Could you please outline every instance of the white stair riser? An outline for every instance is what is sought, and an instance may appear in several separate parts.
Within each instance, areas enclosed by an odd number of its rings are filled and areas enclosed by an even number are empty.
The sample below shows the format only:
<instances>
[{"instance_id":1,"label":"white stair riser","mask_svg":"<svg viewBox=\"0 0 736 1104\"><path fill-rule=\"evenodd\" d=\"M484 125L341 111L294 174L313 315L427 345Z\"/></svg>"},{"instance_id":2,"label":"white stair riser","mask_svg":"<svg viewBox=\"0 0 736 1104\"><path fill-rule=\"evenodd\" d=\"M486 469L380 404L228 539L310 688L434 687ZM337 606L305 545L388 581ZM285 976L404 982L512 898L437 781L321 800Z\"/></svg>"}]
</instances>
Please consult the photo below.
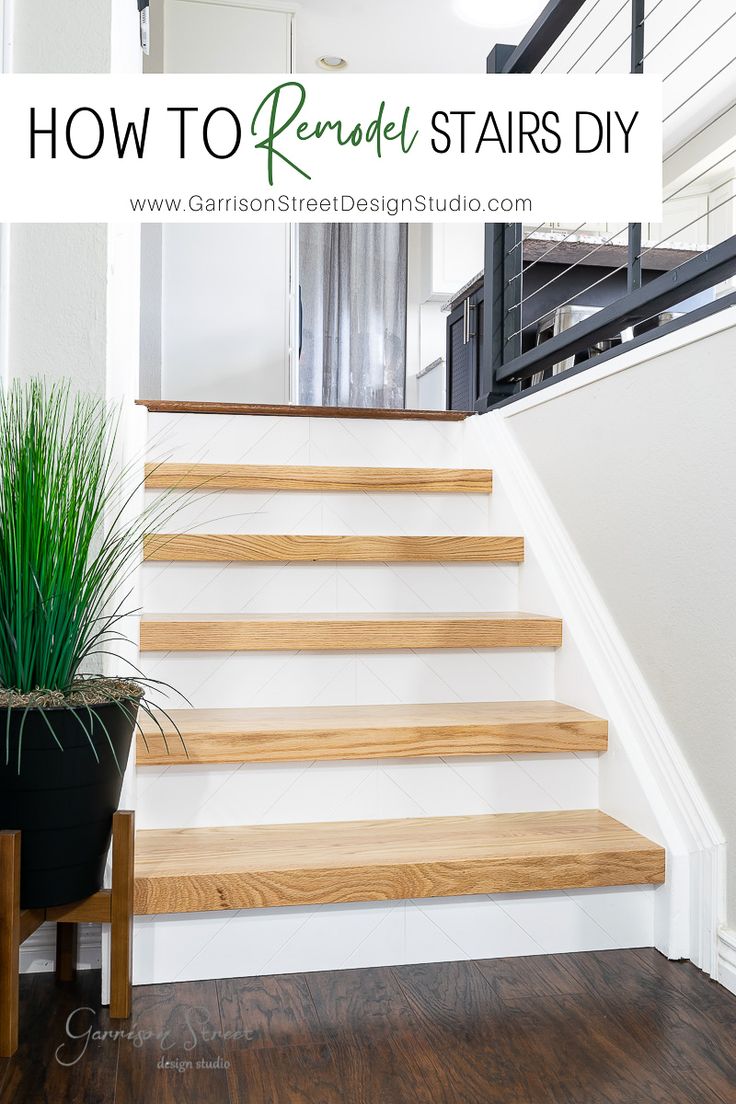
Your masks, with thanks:
<instances>
[{"instance_id":1,"label":"white stair riser","mask_svg":"<svg viewBox=\"0 0 736 1104\"><path fill-rule=\"evenodd\" d=\"M598 757L596 753L570 753L544 756L532 755L448 759L434 758L264 764L192 765L137 768L137 825L138 829L236 826L241 825L414 818L591 808L598 807Z\"/></svg>"},{"instance_id":2,"label":"white stair riser","mask_svg":"<svg viewBox=\"0 0 736 1104\"><path fill-rule=\"evenodd\" d=\"M367 563L348 564L326 563L184 563L152 562L142 568L142 602L147 613L216 613L245 612L262 613L417 612L513 610L518 606L518 566L513 564L403 564Z\"/></svg>"},{"instance_id":3,"label":"white stair riser","mask_svg":"<svg viewBox=\"0 0 736 1104\"><path fill-rule=\"evenodd\" d=\"M463 421L450 423L321 418L265 417L231 415L149 414L148 458L153 461L226 463L400 467L487 467L486 443L465 434Z\"/></svg>"},{"instance_id":4,"label":"white stair riser","mask_svg":"<svg viewBox=\"0 0 736 1104\"><path fill-rule=\"evenodd\" d=\"M454 701L553 700L555 655L550 649L429 650L418 651L337 652L190 652L144 653L141 662L145 676L163 681L185 695L194 708L230 708L325 705L419 704ZM186 704L175 694L160 699L154 690L153 700L174 709Z\"/></svg>"},{"instance_id":5,"label":"white stair riser","mask_svg":"<svg viewBox=\"0 0 736 1104\"><path fill-rule=\"evenodd\" d=\"M315 908L287 908L136 918L134 938L134 983L143 984L444 961L652 946L655 890L647 886L557 892L320 906Z\"/></svg>"},{"instance_id":6,"label":"white stair riser","mask_svg":"<svg viewBox=\"0 0 736 1104\"><path fill-rule=\"evenodd\" d=\"M473 494L430 494L410 492L357 492L277 491L176 491L148 490L145 501L158 511L161 498L167 498L164 508L167 512L178 502L175 516L158 530L185 532L320 535L503 536L519 534L518 526L501 497Z\"/></svg>"}]
</instances>

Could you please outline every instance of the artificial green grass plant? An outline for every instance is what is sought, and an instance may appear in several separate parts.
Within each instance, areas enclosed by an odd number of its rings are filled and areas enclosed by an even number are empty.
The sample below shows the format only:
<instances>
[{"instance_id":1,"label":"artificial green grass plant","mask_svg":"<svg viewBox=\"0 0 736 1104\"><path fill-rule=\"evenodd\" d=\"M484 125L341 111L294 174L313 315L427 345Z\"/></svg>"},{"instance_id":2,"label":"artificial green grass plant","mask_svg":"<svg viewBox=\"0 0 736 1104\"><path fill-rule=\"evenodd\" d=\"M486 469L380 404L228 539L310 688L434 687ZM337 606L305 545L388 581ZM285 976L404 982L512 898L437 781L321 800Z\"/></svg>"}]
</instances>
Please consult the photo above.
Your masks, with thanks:
<instances>
[{"instance_id":1,"label":"artificial green grass plant","mask_svg":"<svg viewBox=\"0 0 736 1104\"><path fill-rule=\"evenodd\" d=\"M143 512L133 509L142 482L133 469L120 466L116 456L120 412L100 398L75 394L67 383L49 384L35 380L0 391L0 697L10 706L59 705L93 704L143 695L146 680L136 676L138 685L115 682L100 675L104 655L117 655L119 621L133 611L122 608L130 595L121 596L121 589L138 565L143 534L173 512L170 499L165 497Z\"/></svg>"}]
</instances>

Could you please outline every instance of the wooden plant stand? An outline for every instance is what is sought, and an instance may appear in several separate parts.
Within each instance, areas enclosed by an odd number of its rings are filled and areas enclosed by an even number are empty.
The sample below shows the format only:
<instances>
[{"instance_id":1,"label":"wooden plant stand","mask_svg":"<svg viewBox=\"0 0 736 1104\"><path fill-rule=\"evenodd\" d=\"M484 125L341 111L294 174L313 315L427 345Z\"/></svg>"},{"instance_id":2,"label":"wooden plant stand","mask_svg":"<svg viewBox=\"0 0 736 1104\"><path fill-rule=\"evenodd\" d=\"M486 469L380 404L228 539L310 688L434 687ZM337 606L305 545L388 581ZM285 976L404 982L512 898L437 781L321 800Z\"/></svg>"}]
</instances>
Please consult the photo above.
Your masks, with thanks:
<instances>
[{"instance_id":1,"label":"wooden plant stand","mask_svg":"<svg viewBox=\"0 0 736 1104\"><path fill-rule=\"evenodd\" d=\"M12 1057L18 1046L19 990L19 947L46 921L56 922L56 981L67 982L73 980L76 972L78 937L78 924L82 922L111 924L111 959L110 1018L125 1019L131 1014L132 928L134 901L134 812L119 811L114 814L112 836L112 888L99 891L82 902L52 908L20 910L20 871L21 831L0 831L0 1057Z\"/></svg>"}]
</instances>

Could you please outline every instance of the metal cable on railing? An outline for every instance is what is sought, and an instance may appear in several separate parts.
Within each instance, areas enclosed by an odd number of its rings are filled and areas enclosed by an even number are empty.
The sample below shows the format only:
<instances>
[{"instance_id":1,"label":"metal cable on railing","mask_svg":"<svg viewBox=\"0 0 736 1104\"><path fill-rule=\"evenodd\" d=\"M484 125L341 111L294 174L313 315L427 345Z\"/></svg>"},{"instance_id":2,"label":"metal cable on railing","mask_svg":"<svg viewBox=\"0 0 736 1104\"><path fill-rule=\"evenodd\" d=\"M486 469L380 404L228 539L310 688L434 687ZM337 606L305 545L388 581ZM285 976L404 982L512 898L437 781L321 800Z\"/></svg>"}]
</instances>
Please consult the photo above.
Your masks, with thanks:
<instances>
[{"instance_id":1,"label":"metal cable on railing","mask_svg":"<svg viewBox=\"0 0 736 1104\"><path fill-rule=\"evenodd\" d=\"M736 196L729 196L724 200L699 215L687 223L671 233L656 243L647 247L640 252L637 259L642 258L652 251L657 249L683 232L704 219L708 218L717 211L728 204L736 201Z\"/></svg>"},{"instance_id":2,"label":"metal cable on railing","mask_svg":"<svg viewBox=\"0 0 736 1104\"><path fill-rule=\"evenodd\" d=\"M652 47L647 50L644 54L642 60L645 60L658 49L661 44L690 16L703 0L695 0L690 9L681 16ZM654 8L646 17L650 18L656 8Z\"/></svg>"},{"instance_id":3,"label":"metal cable on railing","mask_svg":"<svg viewBox=\"0 0 736 1104\"><path fill-rule=\"evenodd\" d=\"M734 110L734 103L729 103L726 107L721 110L718 114L709 121L708 127L712 127L732 111ZM688 137L682 142L677 147L664 157L663 163L666 163L678 154L691 143L692 138Z\"/></svg>"},{"instance_id":4,"label":"metal cable on railing","mask_svg":"<svg viewBox=\"0 0 736 1104\"><path fill-rule=\"evenodd\" d=\"M523 275L525 276L538 264L542 262L572 237L584 228L588 224L584 222L567 233L563 238L554 241L550 248L523 269ZM522 273L518 273L512 280L521 278ZM523 240L527 242L532 238L530 236Z\"/></svg>"},{"instance_id":5,"label":"metal cable on railing","mask_svg":"<svg viewBox=\"0 0 736 1104\"><path fill-rule=\"evenodd\" d=\"M736 62L736 55L727 62L714 74L702 84L681 103L668 114L664 118L663 122L665 123L681 110L732 65ZM727 111L733 108L732 103Z\"/></svg>"},{"instance_id":6,"label":"metal cable on railing","mask_svg":"<svg viewBox=\"0 0 736 1104\"><path fill-rule=\"evenodd\" d=\"M530 300L568 274L602 249L609 245L624 233L629 231L627 225L605 240L599 243L591 250L539 288L529 295L525 297L511 309L517 309ZM518 336L519 331L511 336Z\"/></svg>"},{"instance_id":7,"label":"metal cable on railing","mask_svg":"<svg viewBox=\"0 0 736 1104\"><path fill-rule=\"evenodd\" d=\"M609 271L602 277L581 291L577 291L565 301L557 305L555 309L558 310L573 303L583 295L597 287L613 276L628 269L628 262L613 270ZM527 330L530 330L550 315L548 310L541 315L530 322L522 326L522 328L509 336L506 340L507 343ZM529 300L534 296L528 296ZM540 291L545 289L541 288Z\"/></svg>"},{"instance_id":8,"label":"metal cable on railing","mask_svg":"<svg viewBox=\"0 0 736 1104\"><path fill-rule=\"evenodd\" d=\"M573 70L588 53L592 48L612 25L619 16L630 4L630 0L625 0L602 29L597 37L591 41L584 51L568 69L568 73L571 73Z\"/></svg>"},{"instance_id":9,"label":"metal cable on railing","mask_svg":"<svg viewBox=\"0 0 736 1104\"><path fill-rule=\"evenodd\" d=\"M547 63L541 70L542 73L546 72L559 55L574 37L589 18L599 6L602 0L595 0L593 5L578 23L564 41Z\"/></svg>"},{"instance_id":10,"label":"metal cable on railing","mask_svg":"<svg viewBox=\"0 0 736 1104\"><path fill-rule=\"evenodd\" d=\"M719 310L736 296L717 295L715 290L736 274L736 237L729 228L735 220L718 213L733 207L736 197L729 196L715 203L716 192L698 208L698 213L673 230L668 230L678 213L678 198L736 158L735 150L713 153L711 163L692 166L686 181L683 173L664 198L665 212L658 227L635 224L591 237L585 224L555 228L543 223L531 230L509 223L487 240L488 264L494 273L481 378L482 400L490 407L506 400L521 380L535 383L572 363L639 333L640 325L651 337L672 312L678 317L674 325L686 325L695 295L708 290L707 302L698 307L697 318ZM623 55L628 43L632 75L644 72L646 59L657 58L669 90L677 86L683 101L667 111L665 124L731 70L736 57L705 63L736 22L735 5L684 0L672 14L662 0L591 0L583 7L578 0L551 2L516 51L512 72L584 71L604 72L618 55L613 71L623 70ZM736 109L732 101L706 125L713 126ZM674 158L688 144L685 140L664 159ZM656 31L644 34L644 27L655 16ZM686 97L686 88L697 81L699 86ZM683 245L686 239L708 244ZM707 230L689 232L700 224ZM650 240L642 244L642 229ZM539 316L527 322L523 315ZM527 243L534 238L533 253Z\"/></svg>"},{"instance_id":11,"label":"metal cable on railing","mask_svg":"<svg viewBox=\"0 0 736 1104\"><path fill-rule=\"evenodd\" d=\"M524 244L533 238L540 230L549 225L547 221L540 224L514 244L511 249L507 250L505 255L509 256L514 253L517 249L522 248Z\"/></svg>"},{"instance_id":12,"label":"metal cable on railing","mask_svg":"<svg viewBox=\"0 0 736 1104\"><path fill-rule=\"evenodd\" d=\"M728 204L736 201L736 197L731 196L667 235L657 242L642 250L637 256L637 260L644 257L696 224ZM627 270L628 262L609 272L583 289L577 291L565 301L557 305L556 310L571 304L615 275ZM525 331L531 330L548 316L549 312L545 311L542 315L523 325L521 329L510 335L507 339L507 343ZM544 286L518 304L517 308L543 290L549 285ZM580 261L570 268L577 267Z\"/></svg>"},{"instance_id":13,"label":"metal cable on railing","mask_svg":"<svg viewBox=\"0 0 736 1104\"><path fill-rule=\"evenodd\" d=\"M663 79L663 83L670 79L673 75L709 42L730 22L736 17L736 9L720 26L715 29L694 49L671 70L667 74Z\"/></svg>"},{"instance_id":14,"label":"metal cable on railing","mask_svg":"<svg viewBox=\"0 0 736 1104\"><path fill-rule=\"evenodd\" d=\"M695 0L691 6L664 35L661 36L658 40L643 56L640 63L656 51L669 36L675 30L688 18L704 0ZM541 71L545 72L577 33L583 25L599 6L600 0L596 1L583 18L568 36L543 68ZM734 18L736 18L736 11L730 15L730 16L684 59L668 73L664 80L668 79L700 50ZM580 226L571 231L563 238L533 262L525 269L525 273L549 257L561 245L567 241L576 233L583 228L585 224L581 224ZM597 70L596 68L596 73L600 73L614 56L631 40L632 33L631 30L622 41ZM542 227L538 227L514 245L509 253L513 252L523 247ZM627 5L628 0L621 6L620 6L602 30L601 35L609 28L622 12ZM664 0L657 0L657 1L638 26L644 26L645 22L652 17L657 10L664 2ZM570 71L579 63L593 45L592 41L588 46L572 65ZM688 101L685 101L682 105L674 110L671 114L675 113ZM511 279L518 279L522 277L520 273ZM615 237L618 237L624 231L620 231ZM715 79L716 74L711 79Z\"/></svg>"},{"instance_id":15,"label":"metal cable on railing","mask_svg":"<svg viewBox=\"0 0 736 1104\"><path fill-rule=\"evenodd\" d=\"M695 183L702 178L708 175L725 162L730 161L736 162L736 149L735 147L717 161L709 165L696 176L689 179L675 191L663 198L663 204L667 203L688 189Z\"/></svg>"},{"instance_id":16,"label":"metal cable on railing","mask_svg":"<svg viewBox=\"0 0 736 1104\"><path fill-rule=\"evenodd\" d=\"M655 52L661 45L693 12L704 0L694 0L693 4L661 38L638 59L637 63L641 64ZM616 47L595 70L595 74L600 74L614 57L630 42L632 35L630 30ZM687 61L730 21L732 15L698 47L671 72L673 72ZM616 20L627 5L623 4L610 19L598 36L598 41ZM659 0L645 16L638 26L643 27L665 0ZM595 43L595 39L586 48L570 68L569 73L585 57ZM560 51L559 50L541 72L545 71ZM566 41L565 45L574 36L570 35ZM588 14L590 15L597 5L596 3ZM582 20L578 27L586 21Z\"/></svg>"}]
</instances>

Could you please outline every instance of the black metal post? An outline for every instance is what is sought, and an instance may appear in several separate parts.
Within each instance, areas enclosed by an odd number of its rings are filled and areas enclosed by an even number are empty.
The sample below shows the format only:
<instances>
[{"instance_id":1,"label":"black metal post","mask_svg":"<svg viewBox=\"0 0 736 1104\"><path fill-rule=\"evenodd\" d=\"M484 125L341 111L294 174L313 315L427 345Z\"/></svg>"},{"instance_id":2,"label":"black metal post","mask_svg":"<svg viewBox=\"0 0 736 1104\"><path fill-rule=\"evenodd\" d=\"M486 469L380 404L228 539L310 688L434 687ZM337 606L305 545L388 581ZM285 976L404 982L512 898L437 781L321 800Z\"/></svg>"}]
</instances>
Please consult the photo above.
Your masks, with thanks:
<instances>
[{"instance_id":1,"label":"black metal post","mask_svg":"<svg viewBox=\"0 0 736 1104\"><path fill-rule=\"evenodd\" d=\"M635 75L644 73L645 11L645 0L632 0L631 66L631 73ZM642 285L642 265L641 261L642 243L642 225L630 223L628 237L628 265L627 276L628 292L637 291Z\"/></svg>"}]
</instances>

